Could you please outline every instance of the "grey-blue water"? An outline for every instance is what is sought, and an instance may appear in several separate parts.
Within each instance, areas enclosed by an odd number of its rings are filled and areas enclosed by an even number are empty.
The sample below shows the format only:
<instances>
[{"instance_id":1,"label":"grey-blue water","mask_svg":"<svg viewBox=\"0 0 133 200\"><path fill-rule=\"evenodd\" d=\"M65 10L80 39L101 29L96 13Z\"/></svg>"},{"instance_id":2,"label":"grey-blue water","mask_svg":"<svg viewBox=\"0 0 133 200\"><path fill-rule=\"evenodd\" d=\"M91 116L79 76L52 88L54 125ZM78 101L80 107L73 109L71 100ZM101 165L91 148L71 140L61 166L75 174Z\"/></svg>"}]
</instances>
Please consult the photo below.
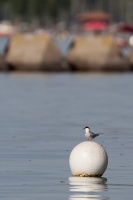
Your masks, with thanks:
<instances>
[{"instance_id":1,"label":"grey-blue water","mask_svg":"<svg viewBox=\"0 0 133 200\"><path fill-rule=\"evenodd\" d=\"M51 200L55 199L62 200L68 199L75 200L88 200L92 199L101 200L119 200L132 199L133 193L133 74L90 74L86 73L68 74L59 73L51 74L5 74L0 74L0 200ZM103 145L107 152L109 159L109 164L107 169L102 178L90 178L72 177L69 167L69 156L71 151L75 145L85 140L84 134L81 129L86 125L90 127L92 131L106 133L96 138L95 141Z\"/></svg>"}]
</instances>

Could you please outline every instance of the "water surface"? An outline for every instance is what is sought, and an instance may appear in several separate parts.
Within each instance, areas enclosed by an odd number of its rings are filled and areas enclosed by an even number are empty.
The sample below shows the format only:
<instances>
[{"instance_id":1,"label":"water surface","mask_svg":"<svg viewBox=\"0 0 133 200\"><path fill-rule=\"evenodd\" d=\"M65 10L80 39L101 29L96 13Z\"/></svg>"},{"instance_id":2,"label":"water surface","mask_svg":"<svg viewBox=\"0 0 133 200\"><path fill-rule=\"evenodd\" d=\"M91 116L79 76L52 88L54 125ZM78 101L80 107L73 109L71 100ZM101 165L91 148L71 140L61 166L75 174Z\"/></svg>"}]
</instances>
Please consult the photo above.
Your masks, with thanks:
<instances>
[{"instance_id":1,"label":"water surface","mask_svg":"<svg viewBox=\"0 0 133 200\"><path fill-rule=\"evenodd\" d=\"M133 167L133 161L132 157L133 151L133 74L87 74L83 73L69 74L58 73L52 74L20 74L16 73L12 74L0 74L0 154L0 199L36 200L69 199L77 200L75 199L108 199L119 200L132 199L133 191L133 175L132 171ZM102 178L85 178L71 177L68 161L71 150L77 144L85 140L84 134L81 129L86 125L90 127L92 131L106 133L96 138L95 141L103 145L108 154L109 160L108 168Z\"/></svg>"}]
</instances>

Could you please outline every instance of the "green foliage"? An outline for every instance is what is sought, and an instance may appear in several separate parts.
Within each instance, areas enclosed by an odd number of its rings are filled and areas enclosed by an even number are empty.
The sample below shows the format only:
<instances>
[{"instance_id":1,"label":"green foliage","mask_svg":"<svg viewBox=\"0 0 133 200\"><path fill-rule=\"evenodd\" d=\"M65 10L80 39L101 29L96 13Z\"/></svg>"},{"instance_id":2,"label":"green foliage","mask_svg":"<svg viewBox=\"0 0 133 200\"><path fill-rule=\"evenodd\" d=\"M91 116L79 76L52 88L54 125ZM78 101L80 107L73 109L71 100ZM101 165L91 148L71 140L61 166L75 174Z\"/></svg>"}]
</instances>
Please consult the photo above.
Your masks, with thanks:
<instances>
[{"instance_id":1,"label":"green foliage","mask_svg":"<svg viewBox=\"0 0 133 200\"><path fill-rule=\"evenodd\" d=\"M18 18L24 20L29 20L27 21L34 19L34 18L40 20L44 18L48 18L54 21L61 20L63 20L63 16L68 16L64 19L74 19L76 14L88 10L103 10L108 12L112 14L113 16L114 21L131 21L133 18L133 0L0 0L0 17L4 19L9 19L9 20Z\"/></svg>"},{"instance_id":2,"label":"green foliage","mask_svg":"<svg viewBox=\"0 0 133 200\"><path fill-rule=\"evenodd\" d=\"M9 1L11 8L14 14L21 15L25 15L27 11L27 0L13 0Z\"/></svg>"}]
</instances>

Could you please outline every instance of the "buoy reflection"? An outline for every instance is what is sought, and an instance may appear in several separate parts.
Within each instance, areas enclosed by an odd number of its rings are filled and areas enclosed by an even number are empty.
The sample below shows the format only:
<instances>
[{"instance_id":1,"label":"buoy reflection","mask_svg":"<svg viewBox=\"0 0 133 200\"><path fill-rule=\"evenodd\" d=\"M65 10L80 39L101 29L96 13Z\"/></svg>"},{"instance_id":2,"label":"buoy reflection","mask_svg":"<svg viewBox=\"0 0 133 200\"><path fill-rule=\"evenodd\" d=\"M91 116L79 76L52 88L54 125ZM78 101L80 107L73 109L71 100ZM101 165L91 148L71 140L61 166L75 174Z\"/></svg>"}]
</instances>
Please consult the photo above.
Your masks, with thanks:
<instances>
[{"instance_id":1,"label":"buoy reflection","mask_svg":"<svg viewBox=\"0 0 133 200\"><path fill-rule=\"evenodd\" d=\"M103 196L101 192L107 189L107 179L102 177L69 177L69 189L71 193L69 200L87 200L95 199L96 200L104 200L109 198L103 197Z\"/></svg>"}]
</instances>

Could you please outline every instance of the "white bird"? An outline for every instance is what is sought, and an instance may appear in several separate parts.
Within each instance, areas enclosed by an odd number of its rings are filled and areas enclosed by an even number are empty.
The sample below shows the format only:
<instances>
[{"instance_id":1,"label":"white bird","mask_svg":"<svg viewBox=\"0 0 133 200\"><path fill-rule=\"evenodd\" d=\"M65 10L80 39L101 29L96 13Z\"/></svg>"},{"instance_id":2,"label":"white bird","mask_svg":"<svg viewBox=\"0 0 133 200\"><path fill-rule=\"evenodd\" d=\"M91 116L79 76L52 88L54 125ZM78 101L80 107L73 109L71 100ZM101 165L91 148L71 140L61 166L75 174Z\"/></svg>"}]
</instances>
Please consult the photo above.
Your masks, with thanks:
<instances>
[{"instance_id":1,"label":"white bird","mask_svg":"<svg viewBox=\"0 0 133 200\"><path fill-rule=\"evenodd\" d=\"M91 132L89 127L86 127L81 130L85 130L85 138L86 136L88 140L91 141L93 140L91 139L93 139L101 134L104 134L102 133L96 133L98 134Z\"/></svg>"}]
</instances>

